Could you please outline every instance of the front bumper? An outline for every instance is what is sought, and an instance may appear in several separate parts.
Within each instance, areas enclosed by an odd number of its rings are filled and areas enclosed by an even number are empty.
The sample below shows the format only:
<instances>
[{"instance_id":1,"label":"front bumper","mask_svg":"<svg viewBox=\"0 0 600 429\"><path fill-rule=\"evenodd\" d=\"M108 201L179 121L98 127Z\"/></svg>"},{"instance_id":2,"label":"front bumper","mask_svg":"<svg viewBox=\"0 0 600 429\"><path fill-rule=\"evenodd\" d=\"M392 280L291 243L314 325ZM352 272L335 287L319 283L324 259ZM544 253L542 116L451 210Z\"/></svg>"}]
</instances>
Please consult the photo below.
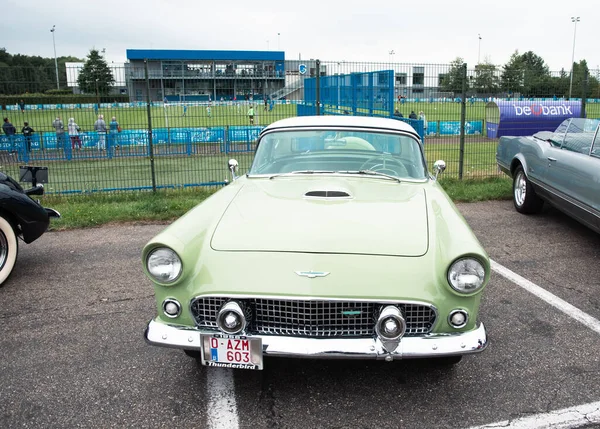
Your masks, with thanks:
<instances>
[{"instance_id":1,"label":"front bumper","mask_svg":"<svg viewBox=\"0 0 600 429\"><path fill-rule=\"evenodd\" d=\"M387 351L378 338L346 338L338 339L305 338L263 335L255 335L250 337L261 337L263 347L263 355L284 357L329 358L388 359L428 358L469 354L483 351L487 345L487 336L484 326L481 322L474 330L466 332L443 334L431 334L419 337L403 337L395 351ZM145 331L145 337L147 342L153 345L193 350L201 350L200 334L214 334L214 331L168 325L151 320Z\"/></svg>"}]
</instances>

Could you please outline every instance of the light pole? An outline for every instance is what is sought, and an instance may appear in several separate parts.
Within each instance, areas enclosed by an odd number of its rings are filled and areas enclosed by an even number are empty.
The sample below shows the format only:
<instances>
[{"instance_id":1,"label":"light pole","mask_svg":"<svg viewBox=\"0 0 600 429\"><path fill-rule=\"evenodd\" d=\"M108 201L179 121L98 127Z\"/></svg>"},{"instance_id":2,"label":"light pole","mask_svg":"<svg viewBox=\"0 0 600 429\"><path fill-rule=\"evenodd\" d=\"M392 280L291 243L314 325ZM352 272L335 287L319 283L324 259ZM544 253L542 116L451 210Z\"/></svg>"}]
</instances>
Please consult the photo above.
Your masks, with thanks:
<instances>
[{"instance_id":1,"label":"light pole","mask_svg":"<svg viewBox=\"0 0 600 429\"><path fill-rule=\"evenodd\" d=\"M277 40L277 48L279 52L280 50L280 34L278 31L277 35L278 39Z\"/></svg>"},{"instance_id":2,"label":"light pole","mask_svg":"<svg viewBox=\"0 0 600 429\"><path fill-rule=\"evenodd\" d=\"M388 52L389 56L389 62L392 63L393 61L393 55L395 55L395 51L393 50L391 50Z\"/></svg>"},{"instance_id":3,"label":"light pole","mask_svg":"<svg viewBox=\"0 0 600 429\"><path fill-rule=\"evenodd\" d=\"M269 40L266 40L267 46L267 50L269 51L270 50L269 45Z\"/></svg>"},{"instance_id":4,"label":"light pole","mask_svg":"<svg viewBox=\"0 0 600 429\"><path fill-rule=\"evenodd\" d=\"M480 54L481 42L482 38L480 34L478 34L479 43L478 46L478 59L477 64L481 63L480 62Z\"/></svg>"},{"instance_id":5,"label":"light pole","mask_svg":"<svg viewBox=\"0 0 600 429\"><path fill-rule=\"evenodd\" d=\"M573 48L572 52L571 71L570 81L569 94L569 100L571 100L574 69L574 56L575 48L576 34L576 30L577 22L581 21L579 16L577 17L571 17L571 20L574 24L574 29Z\"/></svg>"},{"instance_id":6,"label":"light pole","mask_svg":"<svg viewBox=\"0 0 600 429\"><path fill-rule=\"evenodd\" d=\"M55 25L53 25L52 29L49 31L52 33L53 41L54 53L55 63L56 81L57 85L57 89L60 89L59 82L59 78L58 69L56 52L55 39L55 34L54 36L55 30Z\"/></svg>"}]
</instances>

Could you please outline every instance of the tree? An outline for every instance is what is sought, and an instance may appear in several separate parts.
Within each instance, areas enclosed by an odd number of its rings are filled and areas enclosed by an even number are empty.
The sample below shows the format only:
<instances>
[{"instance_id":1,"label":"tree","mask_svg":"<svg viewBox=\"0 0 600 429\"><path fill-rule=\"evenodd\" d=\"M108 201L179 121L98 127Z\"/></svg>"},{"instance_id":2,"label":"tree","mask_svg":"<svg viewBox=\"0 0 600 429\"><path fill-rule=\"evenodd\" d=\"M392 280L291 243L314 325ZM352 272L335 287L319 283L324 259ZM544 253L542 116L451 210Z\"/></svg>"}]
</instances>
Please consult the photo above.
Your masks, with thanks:
<instances>
[{"instance_id":1,"label":"tree","mask_svg":"<svg viewBox=\"0 0 600 429\"><path fill-rule=\"evenodd\" d=\"M108 94L115 81L111 71L106 62L97 49L91 49L86 61L79 73L77 82L80 89L83 93L96 94L96 96Z\"/></svg>"},{"instance_id":2,"label":"tree","mask_svg":"<svg viewBox=\"0 0 600 429\"><path fill-rule=\"evenodd\" d=\"M497 66L486 60L486 62L475 65L475 76L473 84L473 87L476 93L480 95L486 94L490 95L494 95L500 90L500 80L498 74Z\"/></svg>"},{"instance_id":3,"label":"tree","mask_svg":"<svg viewBox=\"0 0 600 429\"><path fill-rule=\"evenodd\" d=\"M520 54L517 49L511 56L508 63L503 66L503 71L501 76L502 88L509 92L517 92L528 97L534 97L547 96L551 86L551 82L549 69L543 59L531 51Z\"/></svg>"},{"instance_id":4,"label":"tree","mask_svg":"<svg viewBox=\"0 0 600 429\"><path fill-rule=\"evenodd\" d=\"M442 91L447 91L457 93L462 93L462 88L464 76L464 66L463 68L464 61L462 57L458 57L450 63L450 68L443 78L440 86Z\"/></svg>"}]
</instances>

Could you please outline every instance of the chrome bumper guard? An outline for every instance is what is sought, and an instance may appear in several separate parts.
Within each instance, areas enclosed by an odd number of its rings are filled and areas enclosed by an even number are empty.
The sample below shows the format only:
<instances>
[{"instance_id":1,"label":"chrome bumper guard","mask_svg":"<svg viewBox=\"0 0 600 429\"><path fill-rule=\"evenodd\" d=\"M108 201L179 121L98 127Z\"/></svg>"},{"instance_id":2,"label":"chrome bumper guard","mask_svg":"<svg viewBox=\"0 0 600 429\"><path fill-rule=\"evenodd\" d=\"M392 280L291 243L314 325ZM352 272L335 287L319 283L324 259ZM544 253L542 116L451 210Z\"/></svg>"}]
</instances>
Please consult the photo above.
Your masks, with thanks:
<instances>
[{"instance_id":1,"label":"chrome bumper guard","mask_svg":"<svg viewBox=\"0 0 600 429\"><path fill-rule=\"evenodd\" d=\"M484 326L481 322L474 330L466 332L443 334L430 334L418 337L406 337L402 338L397 348L391 352L386 350L378 338L369 338L325 339L272 336L268 335L254 335L249 337L262 337L263 355L268 356L318 358L395 359L426 358L469 354L483 351L487 345L487 336ZM145 332L146 341L152 345L193 350L201 350L200 334L213 334L217 332L169 325L151 320L148 325Z\"/></svg>"}]
</instances>

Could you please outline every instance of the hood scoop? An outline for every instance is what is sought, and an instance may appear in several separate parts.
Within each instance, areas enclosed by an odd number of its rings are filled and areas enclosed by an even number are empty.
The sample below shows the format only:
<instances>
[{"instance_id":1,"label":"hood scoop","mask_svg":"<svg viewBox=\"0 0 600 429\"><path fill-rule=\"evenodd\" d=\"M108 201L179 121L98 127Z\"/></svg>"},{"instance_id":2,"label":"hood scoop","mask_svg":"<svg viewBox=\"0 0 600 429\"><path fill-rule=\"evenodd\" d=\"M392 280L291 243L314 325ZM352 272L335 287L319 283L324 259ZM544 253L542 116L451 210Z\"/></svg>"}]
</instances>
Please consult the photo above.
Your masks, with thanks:
<instances>
[{"instance_id":1,"label":"hood scoop","mask_svg":"<svg viewBox=\"0 0 600 429\"><path fill-rule=\"evenodd\" d=\"M348 192L340 190L315 190L313 191L309 191L304 194L305 197L310 198L351 198L351 196Z\"/></svg>"}]
</instances>

